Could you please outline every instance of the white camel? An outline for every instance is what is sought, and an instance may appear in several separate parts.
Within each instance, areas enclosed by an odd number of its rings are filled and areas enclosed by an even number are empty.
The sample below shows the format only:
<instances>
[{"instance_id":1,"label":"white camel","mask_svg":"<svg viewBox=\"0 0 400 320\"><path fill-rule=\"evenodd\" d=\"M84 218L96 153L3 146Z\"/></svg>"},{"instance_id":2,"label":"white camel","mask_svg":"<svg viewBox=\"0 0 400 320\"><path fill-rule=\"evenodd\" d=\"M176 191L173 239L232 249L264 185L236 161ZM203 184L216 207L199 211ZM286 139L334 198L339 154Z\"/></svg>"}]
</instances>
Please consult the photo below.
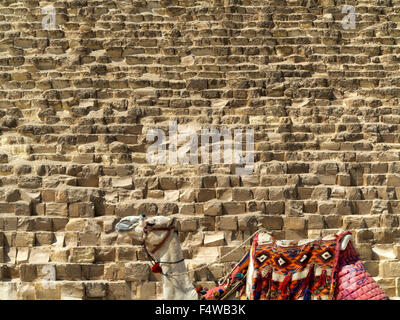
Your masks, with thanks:
<instances>
[{"instance_id":1,"label":"white camel","mask_svg":"<svg viewBox=\"0 0 400 320\"><path fill-rule=\"evenodd\" d=\"M140 216L129 216L120 220L116 226L117 233L126 234L132 238L141 241L150 257L160 264L162 271L162 278L164 299L171 300L196 300L199 298L194 286L187 273L182 251L179 240L177 236L176 219L162 216L147 218Z\"/></svg>"}]
</instances>

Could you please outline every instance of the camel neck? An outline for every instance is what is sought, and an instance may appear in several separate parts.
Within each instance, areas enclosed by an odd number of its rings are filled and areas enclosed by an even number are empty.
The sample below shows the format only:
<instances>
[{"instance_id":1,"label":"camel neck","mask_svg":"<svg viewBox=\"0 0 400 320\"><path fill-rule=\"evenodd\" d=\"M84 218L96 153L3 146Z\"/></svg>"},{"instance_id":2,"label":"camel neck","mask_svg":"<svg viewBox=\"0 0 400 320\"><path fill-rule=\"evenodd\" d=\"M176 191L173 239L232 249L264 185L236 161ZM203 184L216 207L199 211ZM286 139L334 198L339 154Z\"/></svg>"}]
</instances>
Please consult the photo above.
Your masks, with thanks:
<instances>
[{"instance_id":1,"label":"camel neck","mask_svg":"<svg viewBox=\"0 0 400 320\"><path fill-rule=\"evenodd\" d=\"M169 236L164 245L160 248L155 257L156 261L161 261L161 265L164 274L162 278L163 284L164 298L167 299L179 300L190 299L197 299L197 294L191 281L187 273L186 265L184 260L175 264L163 264L162 262L174 262L183 259L183 253L176 233L172 232ZM174 274L177 273L185 273L185 274L174 276L168 276L168 274Z\"/></svg>"},{"instance_id":2,"label":"camel neck","mask_svg":"<svg viewBox=\"0 0 400 320\"><path fill-rule=\"evenodd\" d=\"M159 252L157 252L156 260L161 262L161 265L165 273L170 272L185 272L186 270L183 254L179 241L175 233L171 233L166 241L165 245L160 248ZM182 260L182 261L175 264L163 264L162 262L174 262Z\"/></svg>"}]
</instances>

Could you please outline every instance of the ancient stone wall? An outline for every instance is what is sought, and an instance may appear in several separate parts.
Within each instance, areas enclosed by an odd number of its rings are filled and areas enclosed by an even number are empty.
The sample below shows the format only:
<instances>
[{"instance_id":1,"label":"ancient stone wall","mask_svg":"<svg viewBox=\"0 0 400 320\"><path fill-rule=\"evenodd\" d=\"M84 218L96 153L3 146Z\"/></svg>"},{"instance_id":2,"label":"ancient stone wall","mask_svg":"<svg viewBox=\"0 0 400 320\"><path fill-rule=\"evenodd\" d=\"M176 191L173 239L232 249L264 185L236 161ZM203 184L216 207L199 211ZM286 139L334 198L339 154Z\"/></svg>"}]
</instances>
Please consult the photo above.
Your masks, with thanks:
<instances>
[{"instance_id":1,"label":"ancient stone wall","mask_svg":"<svg viewBox=\"0 0 400 320\"><path fill-rule=\"evenodd\" d=\"M114 226L121 217L143 213L150 215L177 215L182 243L189 268L222 256L262 226L281 239L298 239L330 234L341 228L353 231L356 245L369 271L390 297L400 296L400 161L400 45L400 0L152 0L64 0L54 1L22 0L0 0L0 299L153 299L162 297L159 275L151 273L143 248L116 234ZM254 172L246 175L237 175L237 165L224 163L174 164L150 164L146 157L146 148L152 144L145 137L150 128L161 128L167 132L170 121L177 121L180 128L254 129ZM219 263L191 275L192 279L208 287L213 286L245 252L246 246ZM342 10L346 4L355 8L355 28L350 27ZM56 12L56 28L47 28L52 22L41 10L51 4Z\"/></svg>"}]
</instances>

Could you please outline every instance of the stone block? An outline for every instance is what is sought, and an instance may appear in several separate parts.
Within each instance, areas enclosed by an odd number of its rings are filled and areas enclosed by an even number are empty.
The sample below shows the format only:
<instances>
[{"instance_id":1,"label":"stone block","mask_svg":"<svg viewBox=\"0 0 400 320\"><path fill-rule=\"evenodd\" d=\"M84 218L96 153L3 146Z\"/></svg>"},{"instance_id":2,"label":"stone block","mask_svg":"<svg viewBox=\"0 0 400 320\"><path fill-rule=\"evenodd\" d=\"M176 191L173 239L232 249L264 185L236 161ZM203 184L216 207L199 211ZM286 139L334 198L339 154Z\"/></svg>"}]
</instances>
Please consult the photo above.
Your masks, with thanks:
<instances>
[{"instance_id":1,"label":"stone block","mask_svg":"<svg viewBox=\"0 0 400 320\"><path fill-rule=\"evenodd\" d=\"M128 247L118 247L116 253L117 261L132 261L137 260L136 251L136 249L130 246Z\"/></svg>"},{"instance_id":2,"label":"stone block","mask_svg":"<svg viewBox=\"0 0 400 320\"><path fill-rule=\"evenodd\" d=\"M69 262L74 263L93 263L95 260L95 253L94 248L86 247L75 247L70 250Z\"/></svg>"},{"instance_id":3,"label":"stone block","mask_svg":"<svg viewBox=\"0 0 400 320\"><path fill-rule=\"evenodd\" d=\"M56 280L80 281L82 278L82 272L81 265L77 264L71 264L57 264L56 267Z\"/></svg>"},{"instance_id":4,"label":"stone block","mask_svg":"<svg viewBox=\"0 0 400 320\"><path fill-rule=\"evenodd\" d=\"M17 284L14 282L0 282L0 300L15 300L18 298L17 293Z\"/></svg>"},{"instance_id":5,"label":"stone block","mask_svg":"<svg viewBox=\"0 0 400 320\"><path fill-rule=\"evenodd\" d=\"M61 300L80 300L84 299L85 293L85 288L82 282L67 282L66 283L62 283L60 286L61 296Z\"/></svg>"},{"instance_id":6,"label":"stone block","mask_svg":"<svg viewBox=\"0 0 400 320\"><path fill-rule=\"evenodd\" d=\"M180 220L179 225L180 223L180 231L185 232L187 232L196 231L198 227L198 223L197 219L191 218L193 219L188 219Z\"/></svg>"},{"instance_id":7,"label":"stone block","mask_svg":"<svg viewBox=\"0 0 400 320\"><path fill-rule=\"evenodd\" d=\"M93 203L71 203L69 206L69 217L73 218L86 217L94 217L95 215L94 207Z\"/></svg>"},{"instance_id":8,"label":"stone block","mask_svg":"<svg viewBox=\"0 0 400 320\"><path fill-rule=\"evenodd\" d=\"M283 201L269 201L265 203L266 207L265 209L267 214L274 215L284 214L285 210L285 202Z\"/></svg>"},{"instance_id":9,"label":"stone block","mask_svg":"<svg viewBox=\"0 0 400 320\"><path fill-rule=\"evenodd\" d=\"M17 285L17 299L24 300L34 300L36 299L35 288L34 284L28 283L21 283Z\"/></svg>"},{"instance_id":10,"label":"stone block","mask_svg":"<svg viewBox=\"0 0 400 320\"><path fill-rule=\"evenodd\" d=\"M130 298L129 291L129 287L126 282L110 282L109 284L108 282L107 299L110 300L126 300Z\"/></svg>"},{"instance_id":11,"label":"stone block","mask_svg":"<svg viewBox=\"0 0 400 320\"><path fill-rule=\"evenodd\" d=\"M227 214L228 215L235 215L242 214L246 212L245 203L241 202L224 202L223 205L223 213Z\"/></svg>"},{"instance_id":12,"label":"stone block","mask_svg":"<svg viewBox=\"0 0 400 320\"><path fill-rule=\"evenodd\" d=\"M238 228L238 220L236 216L222 216L216 221L218 221L217 224L218 229L221 230L236 231Z\"/></svg>"},{"instance_id":13,"label":"stone block","mask_svg":"<svg viewBox=\"0 0 400 320\"><path fill-rule=\"evenodd\" d=\"M223 210L222 203L220 202L214 201L210 201L204 204L204 214L210 216L218 216L223 214Z\"/></svg>"},{"instance_id":14,"label":"stone block","mask_svg":"<svg viewBox=\"0 0 400 320\"><path fill-rule=\"evenodd\" d=\"M379 275L384 278L391 277L400 277L400 262L398 261L381 261L379 264Z\"/></svg>"},{"instance_id":15,"label":"stone block","mask_svg":"<svg viewBox=\"0 0 400 320\"><path fill-rule=\"evenodd\" d=\"M251 190L242 188L234 188L233 191L233 201L247 201L252 199L253 197Z\"/></svg>"},{"instance_id":16,"label":"stone block","mask_svg":"<svg viewBox=\"0 0 400 320\"><path fill-rule=\"evenodd\" d=\"M250 216L246 215L244 216L239 216L238 219L238 226L240 231L249 231L257 229L258 223L257 217L255 216Z\"/></svg>"},{"instance_id":17,"label":"stone block","mask_svg":"<svg viewBox=\"0 0 400 320\"><path fill-rule=\"evenodd\" d=\"M204 239L204 246L208 247L217 246L223 246L225 243L225 236L223 232L217 232L215 233L209 234L205 234Z\"/></svg>"},{"instance_id":18,"label":"stone block","mask_svg":"<svg viewBox=\"0 0 400 320\"><path fill-rule=\"evenodd\" d=\"M148 263L134 262L136 263L132 263L126 264L125 275L125 280L128 281L146 281L149 279L150 273L150 267Z\"/></svg>"},{"instance_id":19,"label":"stone block","mask_svg":"<svg viewBox=\"0 0 400 320\"><path fill-rule=\"evenodd\" d=\"M19 266L19 272L21 281L30 282L34 281L37 278L36 265L35 265L30 264L24 263Z\"/></svg>"},{"instance_id":20,"label":"stone block","mask_svg":"<svg viewBox=\"0 0 400 320\"><path fill-rule=\"evenodd\" d=\"M15 246L20 247L30 247L34 246L35 242L35 233L31 232L20 232L16 234L15 239Z\"/></svg>"},{"instance_id":21,"label":"stone block","mask_svg":"<svg viewBox=\"0 0 400 320\"><path fill-rule=\"evenodd\" d=\"M263 227L268 230L282 230L284 222L282 217L280 216L275 216L265 215L267 216L262 216L257 218L259 222L262 226Z\"/></svg>"},{"instance_id":22,"label":"stone block","mask_svg":"<svg viewBox=\"0 0 400 320\"><path fill-rule=\"evenodd\" d=\"M107 294L107 283L101 282L89 282L85 283L85 292L87 297L90 298L102 298L106 296Z\"/></svg>"},{"instance_id":23,"label":"stone block","mask_svg":"<svg viewBox=\"0 0 400 320\"><path fill-rule=\"evenodd\" d=\"M67 203L47 203L45 208L45 212L46 216L63 216L67 217L68 215L68 207Z\"/></svg>"},{"instance_id":24,"label":"stone block","mask_svg":"<svg viewBox=\"0 0 400 320\"><path fill-rule=\"evenodd\" d=\"M137 293L136 298L142 300L154 300L156 296L156 286L155 282L145 282L137 286Z\"/></svg>"},{"instance_id":25,"label":"stone block","mask_svg":"<svg viewBox=\"0 0 400 320\"><path fill-rule=\"evenodd\" d=\"M301 231L306 230L307 222L307 221L305 218L301 217L285 217L283 218L284 222L284 229L287 230L296 230Z\"/></svg>"}]
</instances>

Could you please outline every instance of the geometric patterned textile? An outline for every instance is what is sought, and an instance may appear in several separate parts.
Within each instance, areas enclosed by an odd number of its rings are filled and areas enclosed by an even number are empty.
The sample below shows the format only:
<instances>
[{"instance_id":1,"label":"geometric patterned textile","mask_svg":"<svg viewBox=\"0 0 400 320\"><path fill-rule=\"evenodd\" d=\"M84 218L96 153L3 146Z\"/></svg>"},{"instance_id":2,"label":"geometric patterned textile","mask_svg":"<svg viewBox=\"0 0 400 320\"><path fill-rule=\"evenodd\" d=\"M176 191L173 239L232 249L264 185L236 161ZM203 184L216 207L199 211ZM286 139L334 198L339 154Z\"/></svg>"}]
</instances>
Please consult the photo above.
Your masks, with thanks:
<instances>
[{"instance_id":1,"label":"geometric patterned textile","mask_svg":"<svg viewBox=\"0 0 400 320\"><path fill-rule=\"evenodd\" d=\"M250 299L259 300L285 300L308 299L329 299L333 292L331 289L332 279L332 271L335 265L336 239L328 240L317 240L304 242L300 244L297 242L290 242L285 245L272 238L269 242L259 243L256 237L253 242L252 255L254 270L252 273Z\"/></svg>"}]
</instances>

